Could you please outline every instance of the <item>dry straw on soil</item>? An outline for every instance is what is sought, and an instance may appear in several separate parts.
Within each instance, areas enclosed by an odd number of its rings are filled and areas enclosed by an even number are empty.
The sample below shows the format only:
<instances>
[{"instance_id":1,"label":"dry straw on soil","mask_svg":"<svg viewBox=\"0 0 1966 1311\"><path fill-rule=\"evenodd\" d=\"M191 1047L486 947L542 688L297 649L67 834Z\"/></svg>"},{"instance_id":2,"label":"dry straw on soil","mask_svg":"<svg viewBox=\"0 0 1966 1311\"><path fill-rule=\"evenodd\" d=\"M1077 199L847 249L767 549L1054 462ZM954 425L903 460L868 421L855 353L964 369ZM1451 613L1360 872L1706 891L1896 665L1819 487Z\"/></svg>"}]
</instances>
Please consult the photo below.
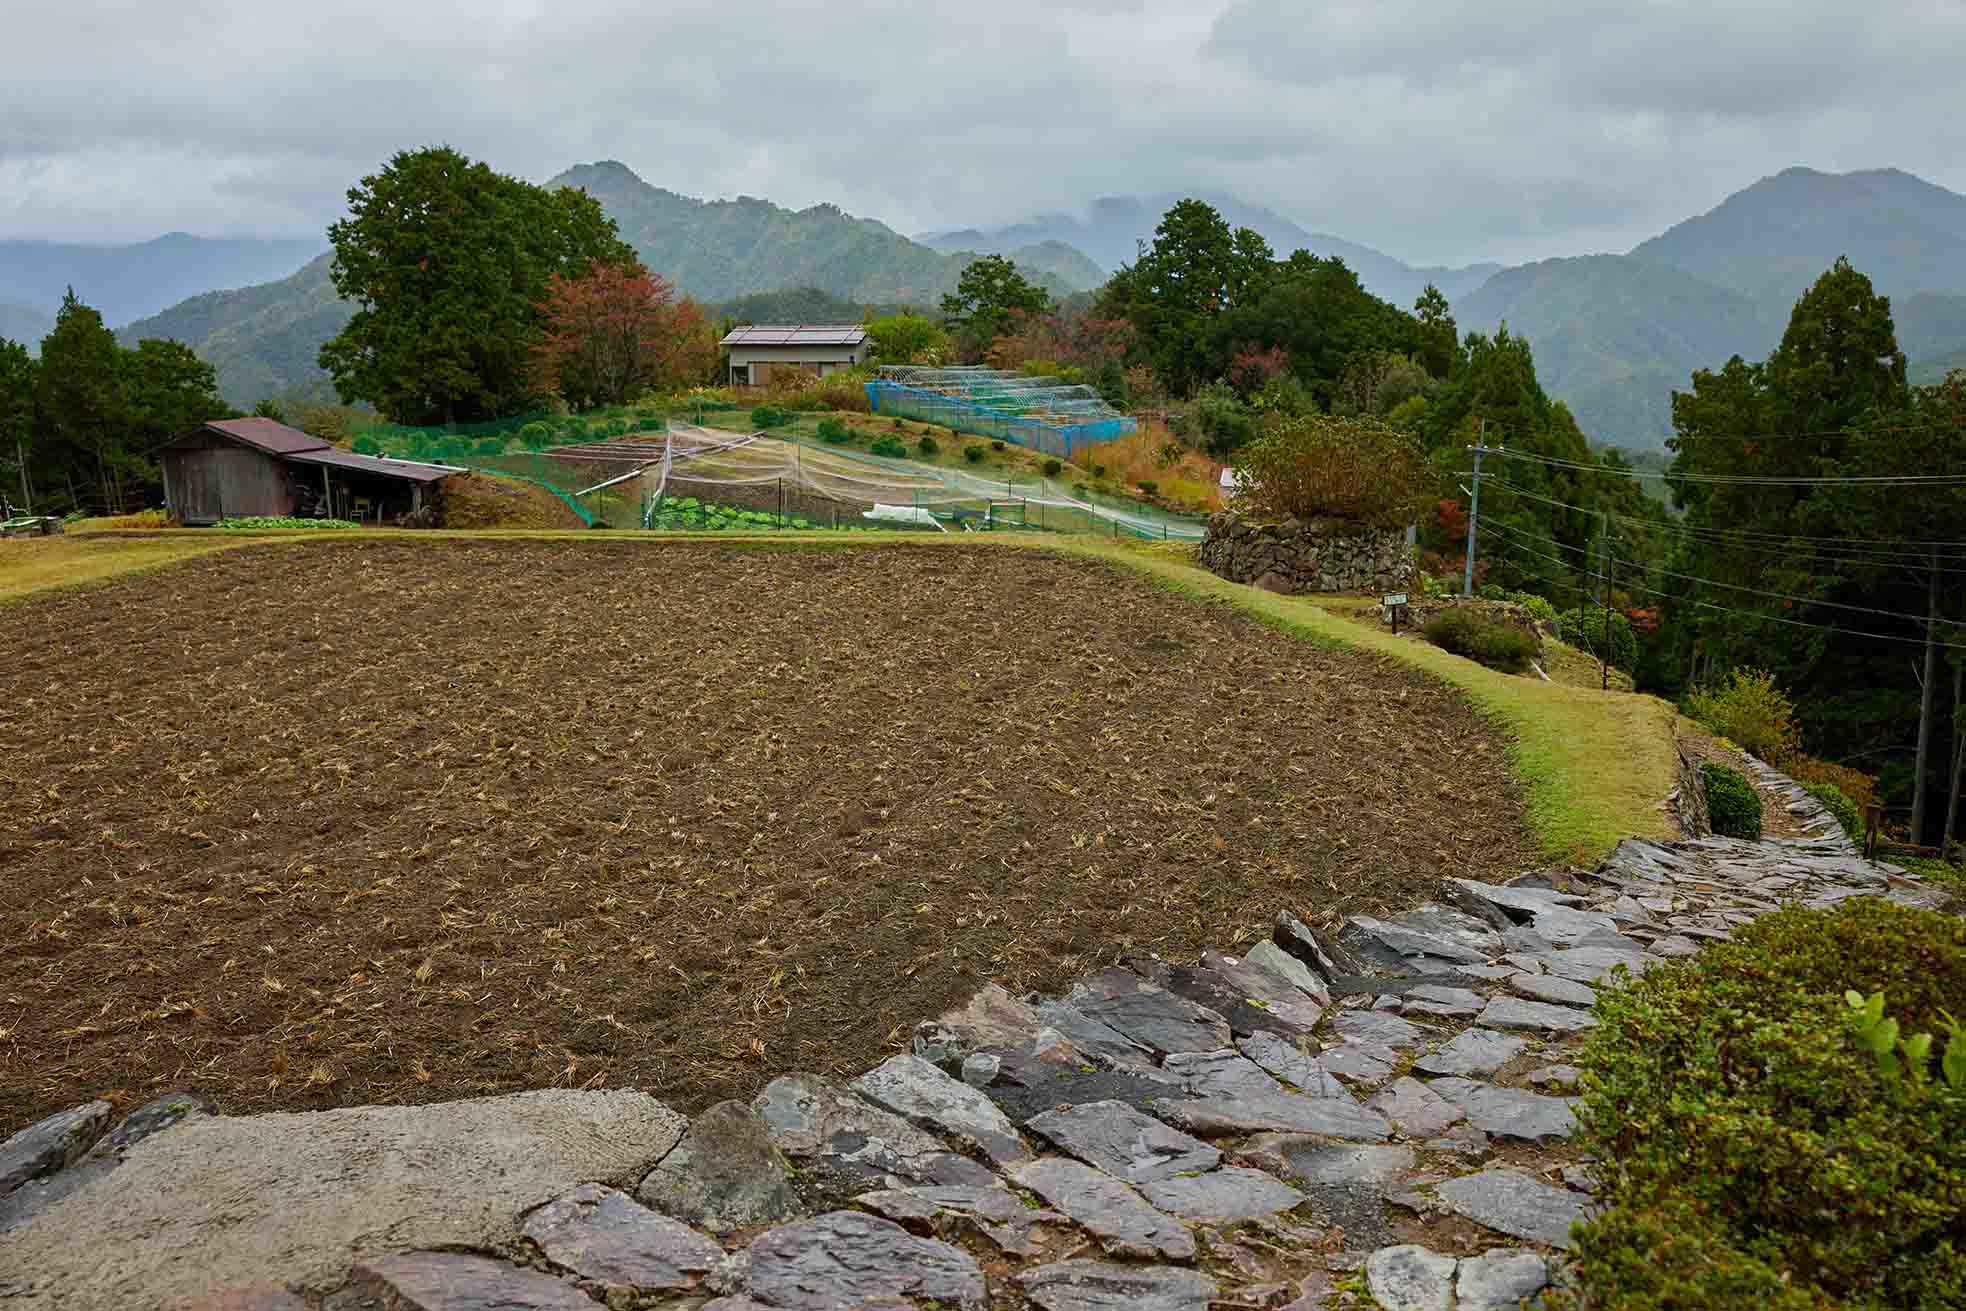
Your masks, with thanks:
<instances>
[{"instance_id":1,"label":"dry straw on soil","mask_svg":"<svg viewBox=\"0 0 1966 1311\"><path fill-rule=\"evenodd\" d=\"M807 551L535 541L367 541L288 549L247 546L99 588L26 600L10 609L17 641L0 677L0 934L0 1136L62 1105L190 1085L241 1111L451 1098L542 1085L639 1086L684 1108L739 1094L791 1068L860 1070L987 979L1046 989L1129 951L1180 957L1242 936L1282 905L1316 917L1424 896L1441 876L1491 872L1534 857L1499 734L1438 681L1388 659L1292 640L1225 606L1196 604L1106 564L1021 551L895 548Z\"/></svg>"}]
</instances>

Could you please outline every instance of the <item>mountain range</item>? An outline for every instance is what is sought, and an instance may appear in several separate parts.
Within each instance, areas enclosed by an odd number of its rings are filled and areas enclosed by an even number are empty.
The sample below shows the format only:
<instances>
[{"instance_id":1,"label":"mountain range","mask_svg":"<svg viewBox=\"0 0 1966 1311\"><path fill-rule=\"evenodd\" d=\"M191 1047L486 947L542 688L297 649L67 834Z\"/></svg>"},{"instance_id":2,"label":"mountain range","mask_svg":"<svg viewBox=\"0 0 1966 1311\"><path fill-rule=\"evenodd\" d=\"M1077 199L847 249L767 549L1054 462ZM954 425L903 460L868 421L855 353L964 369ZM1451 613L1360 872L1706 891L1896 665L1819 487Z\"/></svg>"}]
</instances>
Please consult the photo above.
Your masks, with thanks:
<instances>
[{"instance_id":1,"label":"mountain range","mask_svg":"<svg viewBox=\"0 0 1966 1311\"><path fill-rule=\"evenodd\" d=\"M1342 257L1374 295L1407 307L1430 282L1449 297L1462 331L1508 327L1531 341L1545 390L1568 403L1586 432L1602 443L1656 450L1670 430L1669 396L1695 369L1718 367L1734 354L1761 359L1778 341L1795 298L1839 255L1846 255L1891 298L1900 341L1920 380L1933 380L1966 355L1966 198L1896 169L1833 175L1797 167L1761 180L1625 253L1555 259L1520 265L1414 266L1229 196L1202 194L1232 225L1252 227L1282 256L1297 248ZM745 317L780 306L934 305L975 253L1007 254L1060 296L1092 288L1136 252L1177 196L1107 197L1081 215L1048 214L1002 228L930 232L912 240L885 225L823 204L794 212L757 198L705 202L652 186L619 163L605 161L572 168L551 181L593 193L648 264L697 298ZM38 343L67 284L117 323L126 342L161 335L185 341L216 366L224 396L243 407L264 396L325 388L314 355L353 311L334 295L321 243L208 240L175 234L130 248L0 242L0 335Z\"/></svg>"}]
</instances>

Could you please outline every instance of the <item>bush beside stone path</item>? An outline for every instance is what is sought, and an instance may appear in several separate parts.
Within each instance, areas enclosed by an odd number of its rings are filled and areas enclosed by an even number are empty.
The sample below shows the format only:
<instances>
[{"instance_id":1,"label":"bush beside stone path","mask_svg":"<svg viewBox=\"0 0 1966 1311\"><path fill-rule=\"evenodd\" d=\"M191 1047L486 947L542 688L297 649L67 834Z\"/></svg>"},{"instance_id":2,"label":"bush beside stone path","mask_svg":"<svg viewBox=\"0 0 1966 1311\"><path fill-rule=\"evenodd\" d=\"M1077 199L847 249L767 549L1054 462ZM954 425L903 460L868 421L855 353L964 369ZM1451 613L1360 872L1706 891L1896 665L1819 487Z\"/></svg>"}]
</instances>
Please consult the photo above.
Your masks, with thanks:
<instances>
[{"instance_id":1,"label":"bush beside stone path","mask_svg":"<svg viewBox=\"0 0 1966 1311\"><path fill-rule=\"evenodd\" d=\"M1752 760L1749 768L1815 834L1807 839L1624 842L1596 870L1524 875L1503 886L1450 879L1439 902L1384 919L1355 915L1331 935L1279 914L1270 940L1246 952L1206 952L1194 967L1131 959L1048 999L987 988L961 1009L918 1027L910 1049L850 1082L803 1074L773 1080L750 1104L723 1102L689 1123L638 1092L549 1090L470 1102L227 1119L189 1093L158 1099L109 1130L111 1107L98 1101L51 1117L0 1143L0 1298L9 1306L367 1311L660 1306L687 1296L708 1311L903 1306L918 1298L960 1308L1035 1305L1050 1311L1194 1311L1357 1304L1362 1291L1393 1311L1469 1311L1516 1306L1561 1277L1570 1226L1589 1212L1592 1177L1572 1148L1571 1052L1589 1026L1596 985L1697 949L1785 903L1824 906L1861 895L1932 906L1945 898L1903 871L1862 861L1809 794Z\"/></svg>"}]
</instances>

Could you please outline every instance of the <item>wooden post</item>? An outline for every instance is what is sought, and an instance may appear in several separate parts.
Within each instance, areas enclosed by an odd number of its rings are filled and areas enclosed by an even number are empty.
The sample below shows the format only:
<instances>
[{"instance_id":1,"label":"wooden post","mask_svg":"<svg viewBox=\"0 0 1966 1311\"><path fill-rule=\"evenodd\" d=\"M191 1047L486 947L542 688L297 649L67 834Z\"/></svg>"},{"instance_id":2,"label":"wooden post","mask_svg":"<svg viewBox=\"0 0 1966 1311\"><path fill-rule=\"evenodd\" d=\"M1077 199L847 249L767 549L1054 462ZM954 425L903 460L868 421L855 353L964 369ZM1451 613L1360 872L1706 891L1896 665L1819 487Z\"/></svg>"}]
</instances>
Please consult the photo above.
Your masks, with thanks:
<instances>
[{"instance_id":1,"label":"wooden post","mask_svg":"<svg viewBox=\"0 0 1966 1311\"><path fill-rule=\"evenodd\" d=\"M1863 852L1866 859L1874 859L1876 851L1883 812L1883 806L1873 803L1865 806Z\"/></svg>"}]
</instances>

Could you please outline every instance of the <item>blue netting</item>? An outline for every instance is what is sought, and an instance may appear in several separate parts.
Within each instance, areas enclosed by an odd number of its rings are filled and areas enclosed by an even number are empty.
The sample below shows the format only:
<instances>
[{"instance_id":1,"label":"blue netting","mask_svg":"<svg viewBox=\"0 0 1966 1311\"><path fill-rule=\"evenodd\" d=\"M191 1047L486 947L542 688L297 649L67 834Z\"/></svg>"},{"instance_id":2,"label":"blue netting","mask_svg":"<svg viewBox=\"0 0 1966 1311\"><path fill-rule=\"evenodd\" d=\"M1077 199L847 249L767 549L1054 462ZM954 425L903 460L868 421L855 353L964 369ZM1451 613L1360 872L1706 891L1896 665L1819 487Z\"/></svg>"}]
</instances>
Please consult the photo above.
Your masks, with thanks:
<instances>
[{"instance_id":1,"label":"blue netting","mask_svg":"<svg viewBox=\"0 0 1966 1311\"><path fill-rule=\"evenodd\" d=\"M1059 384L1057 379L1030 378L995 370L967 368L933 369L893 368L866 385L870 405L876 413L914 419L960 431L1000 439L1069 459L1076 447L1109 441L1136 431L1137 421L1112 409L1088 387Z\"/></svg>"}]
</instances>

